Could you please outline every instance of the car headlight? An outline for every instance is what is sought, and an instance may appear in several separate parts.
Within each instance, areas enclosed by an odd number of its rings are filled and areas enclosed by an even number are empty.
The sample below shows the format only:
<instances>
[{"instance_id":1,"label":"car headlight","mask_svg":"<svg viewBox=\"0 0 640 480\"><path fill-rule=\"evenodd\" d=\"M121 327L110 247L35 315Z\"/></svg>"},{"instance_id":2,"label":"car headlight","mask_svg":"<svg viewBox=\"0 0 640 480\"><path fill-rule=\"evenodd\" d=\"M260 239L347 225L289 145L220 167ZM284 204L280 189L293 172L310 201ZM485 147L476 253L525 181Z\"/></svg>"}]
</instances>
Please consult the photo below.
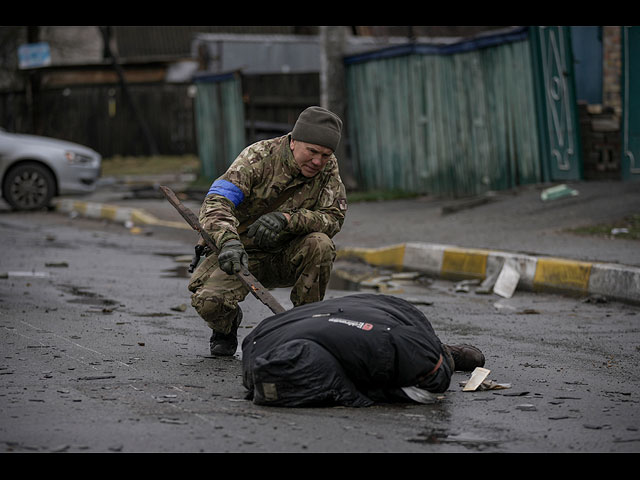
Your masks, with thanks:
<instances>
[{"instance_id":1,"label":"car headlight","mask_svg":"<svg viewBox=\"0 0 640 480\"><path fill-rule=\"evenodd\" d=\"M70 151L66 151L65 156L69 164L76 165L90 166L94 164L94 160L92 157L74 152Z\"/></svg>"}]
</instances>

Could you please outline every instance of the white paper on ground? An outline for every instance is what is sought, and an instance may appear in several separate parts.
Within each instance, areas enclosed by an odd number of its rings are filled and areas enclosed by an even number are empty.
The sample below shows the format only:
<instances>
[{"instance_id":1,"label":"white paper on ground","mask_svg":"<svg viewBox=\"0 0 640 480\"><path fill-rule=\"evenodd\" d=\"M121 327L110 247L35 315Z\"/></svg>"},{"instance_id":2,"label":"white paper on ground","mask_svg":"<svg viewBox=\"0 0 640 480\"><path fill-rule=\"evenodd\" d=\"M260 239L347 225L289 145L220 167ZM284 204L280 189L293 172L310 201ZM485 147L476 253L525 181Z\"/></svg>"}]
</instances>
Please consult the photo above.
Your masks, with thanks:
<instances>
[{"instance_id":1,"label":"white paper on ground","mask_svg":"<svg viewBox=\"0 0 640 480\"><path fill-rule=\"evenodd\" d=\"M470 380L468 381L462 391L475 391L482 382L483 382L490 372L490 370L480 367L476 367L472 373Z\"/></svg>"},{"instance_id":2,"label":"white paper on ground","mask_svg":"<svg viewBox=\"0 0 640 480\"><path fill-rule=\"evenodd\" d=\"M517 269L512 266L509 262L505 262L505 263L497 279L493 289L494 293L506 298L512 298L520 278L520 274Z\"/></svg>"}]
</instances>

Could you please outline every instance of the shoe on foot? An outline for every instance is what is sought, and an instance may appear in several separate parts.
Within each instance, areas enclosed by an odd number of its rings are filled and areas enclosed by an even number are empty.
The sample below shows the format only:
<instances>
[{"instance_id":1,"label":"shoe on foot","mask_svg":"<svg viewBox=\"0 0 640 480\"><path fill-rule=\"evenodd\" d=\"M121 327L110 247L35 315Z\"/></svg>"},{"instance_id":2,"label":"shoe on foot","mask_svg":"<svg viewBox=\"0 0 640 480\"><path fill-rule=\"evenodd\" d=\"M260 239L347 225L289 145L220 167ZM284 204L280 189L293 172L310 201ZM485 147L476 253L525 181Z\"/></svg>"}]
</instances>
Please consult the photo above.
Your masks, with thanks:
<instances>
[{"instance_id":1,"label":"shoe on foot","mask_svg":"<svg viewBox=\"0 0 640 480\"><path fill-rule=\"evenodd\" d=\"M462 344L460 345L444 345L445 350L449 353L452 358L454 365L454 370L465 371L472 371L477 367L483 367L485 363L485 357L479 349L471 345Z\"/></svg>"},{"instance_id":2,"label":"shoe on foot","mask_svg":"<svg viewBox=\"0 0 640 480\"><path fill-rule=\"evenodd\" d=\"M240 308L238 308L238 312L233 322L230 332L226 334L214 331L209 342L211 355L218 356L233 356L235 353L238 346L237 331L242 319L242 312Z\"/></svg>"}]
</instances>

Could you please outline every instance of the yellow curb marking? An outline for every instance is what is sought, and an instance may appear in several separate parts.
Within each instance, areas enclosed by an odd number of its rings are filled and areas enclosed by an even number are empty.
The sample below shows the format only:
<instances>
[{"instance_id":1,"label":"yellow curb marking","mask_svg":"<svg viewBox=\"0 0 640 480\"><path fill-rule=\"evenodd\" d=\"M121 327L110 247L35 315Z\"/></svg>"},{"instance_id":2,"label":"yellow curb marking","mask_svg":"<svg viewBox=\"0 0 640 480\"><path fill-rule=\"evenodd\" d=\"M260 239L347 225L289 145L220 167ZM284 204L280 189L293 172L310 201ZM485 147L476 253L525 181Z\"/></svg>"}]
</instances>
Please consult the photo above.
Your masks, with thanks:
<instances>
[{"instance_id":1,"label":"yellow curb marking","mask_svg":"<svg viewBox=\"0 0 640 480\"><path fill-rule=\"evenodd\" d=\"M446 249L443 254L441 273L443 276L457 278L468 278L470 277L484 279L486 272L487 258L490 252L482 250L452 249Z\"/></svg>"},{"instance_id":2,"label":"yellow curb marking","mask_svg":"<svg viewBox=\"0 0 640 480\"><path fill-rule=\"evenodd\" d=\"M574 290L587 291L589 279L592 263L581 262L552 258L539 258L537 264L536 271L534 277L534 287L558 287L566 289Z\"/></svg>"},{"instance_id":3,"label":"yellow curb marking","mask_svg":"<svg viewBox=\"0 0 640 480\"><path fill-rule=\"evenodd\" d=\"M103 205L101 210L101 214L102 218L105 218L111 220L115 220L117 212L118 212L118 208L110 205Z\"/></svg>"},{"instance_id":4,"label":"yellow curb marking","mask_svg":"<svg viewBox=\"0 0 640 480\"><path fill-rule=\"evenodd\" d=\"M402 267L404 258L405 248L404 244L377 249L355 248L345 249L337 252L337 258L343 258L356 257L362 259L367 263L376 266L383 266Z\"/></svg>"},{"instance_id":5,"label":"yellow curb marking","mask_svg":"<svg viewBox=\"0 0 640 480\"><path fill-rule=\"evenodd\" d=\"M83 202L74 202L73 205L73 209L83 214L86 214L87 208L87 203Z\"/></svg>"}]
</instances>

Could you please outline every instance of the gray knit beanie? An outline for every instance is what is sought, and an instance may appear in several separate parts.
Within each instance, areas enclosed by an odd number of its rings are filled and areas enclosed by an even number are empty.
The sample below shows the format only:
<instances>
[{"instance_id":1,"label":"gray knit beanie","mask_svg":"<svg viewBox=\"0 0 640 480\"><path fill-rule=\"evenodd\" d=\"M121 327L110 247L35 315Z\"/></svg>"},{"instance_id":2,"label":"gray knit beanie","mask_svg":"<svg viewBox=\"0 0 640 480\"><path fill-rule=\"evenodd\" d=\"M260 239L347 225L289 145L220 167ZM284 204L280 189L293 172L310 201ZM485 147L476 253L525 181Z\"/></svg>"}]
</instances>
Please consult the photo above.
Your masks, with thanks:
<instances>
[{"instance_id":1,"label":"gray knit beanie","mask_svg":"<svg viewBox=\"0 0 640 480\"><path fill-rule=\"evenodd\" d=\"M341 137L342 122L337 115L323 108L316 106L312 106L304 110L300 115L292 131L292 139L329 148L335 152Z\"/></svg>"}]
</instances>

